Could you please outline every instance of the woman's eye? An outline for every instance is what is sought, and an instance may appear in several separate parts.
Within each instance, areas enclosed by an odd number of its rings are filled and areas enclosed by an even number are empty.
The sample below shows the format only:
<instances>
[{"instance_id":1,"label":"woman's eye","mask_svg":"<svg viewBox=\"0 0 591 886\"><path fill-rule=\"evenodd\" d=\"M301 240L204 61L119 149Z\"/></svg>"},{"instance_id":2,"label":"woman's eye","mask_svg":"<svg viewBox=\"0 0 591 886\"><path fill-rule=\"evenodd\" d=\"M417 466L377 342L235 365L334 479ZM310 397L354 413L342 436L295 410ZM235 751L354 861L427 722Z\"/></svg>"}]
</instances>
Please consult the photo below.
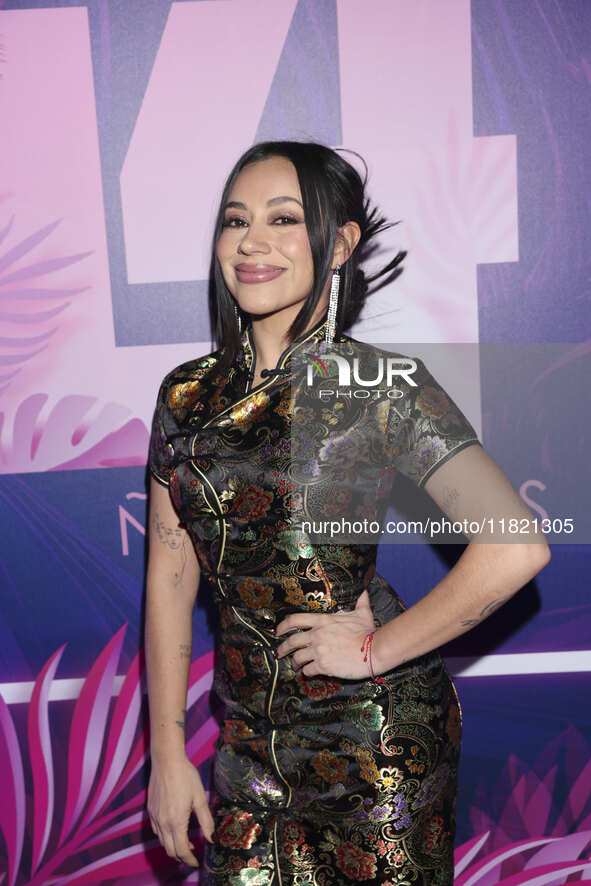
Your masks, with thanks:
<instances>
[{"instance_id":1,"label":"woman's eye","mask_svg":"<svg viewBox=\"0 0 591 886\"><path fill-rule=\"evenodd\" d=\"M222 224L222 227L236 228L240 227L247 226L248 222L244 219L239 217L230 217L225 219ZM300 223L298 219L288 215L283 215L277 217L272 220L272 224L277 225L279 222L281 227L285 224L295 224Z\"/></svg>"}]
</instances>

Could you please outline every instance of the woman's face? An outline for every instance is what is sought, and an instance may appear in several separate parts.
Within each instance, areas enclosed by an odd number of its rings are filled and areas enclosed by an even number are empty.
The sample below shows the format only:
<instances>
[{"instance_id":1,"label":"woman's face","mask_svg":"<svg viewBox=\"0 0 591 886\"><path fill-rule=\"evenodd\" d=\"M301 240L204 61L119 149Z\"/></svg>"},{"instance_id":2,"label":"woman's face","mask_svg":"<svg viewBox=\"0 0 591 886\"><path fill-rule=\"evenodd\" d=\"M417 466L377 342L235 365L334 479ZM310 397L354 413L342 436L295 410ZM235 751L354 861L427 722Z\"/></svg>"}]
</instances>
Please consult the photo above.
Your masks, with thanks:
<instances>
[{"instance_id":1,"label":"woman's face","mask_svg":"<svg viewBox=\"0 0 591 886\"><path fill-rule=\"evenodd\" d=\"M244 167L237 177L224 210L224 226L217 244L216 252L226 285L243 311L259 317L304 302L312 288L314 277L313 260L305 224L301 193L295 166L285 157L271 157Z\"/></svg>"}]
</instances>

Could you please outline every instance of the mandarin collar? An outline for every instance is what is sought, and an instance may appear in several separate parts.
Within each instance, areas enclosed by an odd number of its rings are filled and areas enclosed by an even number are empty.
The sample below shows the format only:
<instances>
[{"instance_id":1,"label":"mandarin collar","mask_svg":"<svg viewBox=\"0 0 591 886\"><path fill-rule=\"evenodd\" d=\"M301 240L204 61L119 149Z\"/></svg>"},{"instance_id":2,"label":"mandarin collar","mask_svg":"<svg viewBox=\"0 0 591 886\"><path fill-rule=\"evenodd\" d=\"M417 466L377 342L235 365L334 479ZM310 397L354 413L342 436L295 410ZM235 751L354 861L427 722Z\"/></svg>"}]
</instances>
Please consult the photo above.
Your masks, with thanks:
<instances>
[{"instance_id":1,"label":"mandarin collar","mask_svg":"<svg viewBox=\"0 0 591 886\"><path fill-rule=\"evenodd\" d=\"M325 315L310 328L299 336L284 349L277 361L275 368L283 368L286 363L293 353L307 347L310 344L318 343L324 339L327 319ZM243 331L241 337L241 348L237 356L238 361L242 364L248 373L252 371L256 351L251 322Z\"/></svg>"}]
</instances>

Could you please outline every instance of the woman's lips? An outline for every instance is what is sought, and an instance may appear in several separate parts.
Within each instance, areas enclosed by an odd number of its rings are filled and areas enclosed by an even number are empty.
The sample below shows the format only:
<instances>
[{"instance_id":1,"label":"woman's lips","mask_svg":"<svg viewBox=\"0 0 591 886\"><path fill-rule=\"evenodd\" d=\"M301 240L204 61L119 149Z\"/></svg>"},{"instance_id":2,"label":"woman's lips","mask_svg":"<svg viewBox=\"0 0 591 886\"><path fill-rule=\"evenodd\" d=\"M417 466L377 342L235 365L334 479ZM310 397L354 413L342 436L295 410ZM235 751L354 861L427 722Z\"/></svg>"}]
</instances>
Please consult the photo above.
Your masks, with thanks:
<instances>
[{"instance_id":1,"label":"woman's lips","mask_svg":"<svg viewBox=\"0 0 591 886\"><path fill-rule=\"evenodd\" d=\"M257 266L239 265L235 267L236 276L240 282L249 283L253 283L266 282L275 279L286 269L277 267L261 265Z\"/></svg>"}]
</instances>

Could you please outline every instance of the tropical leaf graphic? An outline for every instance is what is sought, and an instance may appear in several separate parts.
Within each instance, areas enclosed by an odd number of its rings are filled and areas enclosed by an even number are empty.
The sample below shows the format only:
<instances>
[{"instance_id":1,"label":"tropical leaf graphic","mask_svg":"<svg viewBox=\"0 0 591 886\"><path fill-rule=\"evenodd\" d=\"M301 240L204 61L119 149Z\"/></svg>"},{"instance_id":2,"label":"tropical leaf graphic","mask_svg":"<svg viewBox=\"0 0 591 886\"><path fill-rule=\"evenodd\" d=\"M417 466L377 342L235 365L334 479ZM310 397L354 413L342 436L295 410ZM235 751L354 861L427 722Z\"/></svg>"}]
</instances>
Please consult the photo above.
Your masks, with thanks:
<instances>
[{"instance_id":1,"label":"tropical leaf graphic","mask_svg":"<svg viewBox=\"0 0 591 886\"><path fill-rule=\"evenodd\" d=\"M528 767L512 754L491 790L483 780L469 814L474 832L490 831L490 844L494 850L514 841L540 837L560 838L570 836L574 832L584 833L591 829L591 749L585 738L571 725L543 750L532 768ZM558 781L568 785L567 803L558 802L554 788Z\"/></svg>"},{"instance_id":2,"label":"tropical leaf graphic","mask_svg":"<svg viewBox=\"0 0 591 886\"><path fill-rule=\"evenodd\" d=\"M0 876L4 886L20 886L24 884L89 884L122 877L126 884L140 886L165 882L172 873L178 882L179 864L168 857L151 832L146 809L149 732L145 706L145 671L142 651L136 656L123 679L116 700L112 701L119 661L126 628L122 627L99 655L84 682L71 718L68 743L63 743L63 759L59 759L53 746L48 698L65 646L57 650L43 667L34 685L27 718L26 750L21 750L16 727L4 699L0 696L0 777L3 787L3 801L0 805L0 828L6 849L7 877ZM212 683L213 653L205 654L191 664L187 713L202 699L206 700ZM197 767L212 756L220 727L213 716L209 716L188 742L187 753ZM27 790L29 775L33 791Z\"/></svg>"},{"instance_id":3,"label":"tropical leaf graphic","mask_svg":"<svg viewBox=\"0 0 591 886\"><path fill-rule=\"evenodd\" d=\"M7 249L5 245L12 231L14 220L14 215L0 230L0 394L7 388L22 366L48 347L48 343L59 327L58 317L70 306L71 299L88 289L83 287L69 289L47 286L45 278L58 271L76 264L91 255L92 251L47 259L35 260L32 254L36 248L45 242L60 223L59 219L39 229Z\"/></svg>"},{"instance_id":4,"label":"tropical leaf graphic","mask_svg":"<svg viewBox=\"0 0 591 886\"><path fill-rule=\"evenodd\" d=\"M0 473L23 473L32 471L63 470L144 465L148 448L149 434L144 422L137 418L130 418L131 408L115 403L105 403L93 396L77 395L66 395L50 406L47 394L37 393L26 397L19 405L11 419L0 410L0 428L5 425L0 445Z\"/></svg>"}]
</instances>

